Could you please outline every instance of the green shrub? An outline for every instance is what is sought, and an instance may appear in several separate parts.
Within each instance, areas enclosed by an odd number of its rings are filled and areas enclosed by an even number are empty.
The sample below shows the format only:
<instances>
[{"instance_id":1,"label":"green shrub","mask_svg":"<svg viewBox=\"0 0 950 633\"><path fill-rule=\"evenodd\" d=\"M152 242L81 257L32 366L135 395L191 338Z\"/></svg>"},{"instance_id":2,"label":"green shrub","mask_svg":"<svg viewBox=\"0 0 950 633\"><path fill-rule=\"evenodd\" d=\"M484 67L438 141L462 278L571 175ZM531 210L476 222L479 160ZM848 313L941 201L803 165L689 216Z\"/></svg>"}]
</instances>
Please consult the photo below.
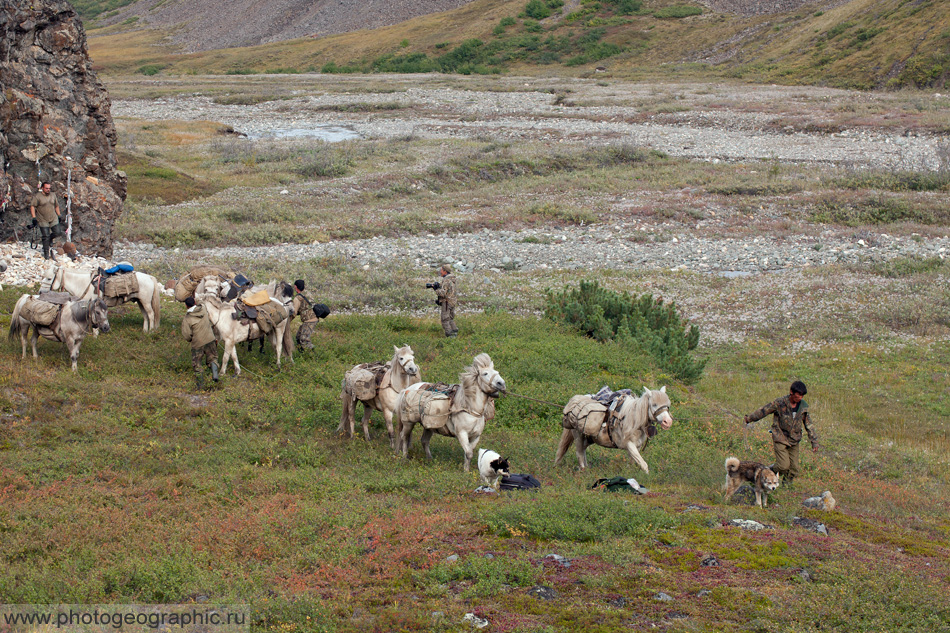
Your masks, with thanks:
<instances>
[{"instance_id":1,"label":"green shrub","mask_svg":"<svg viewBox=\"0 0 950 633\"><path fill-rule=\"evenodd\" d=\"M573 493L553 498L541 497L529 498L505 505L497 504L483 513L480 517L492 532L504 536L528 536L548 540L563 540L585 542L601 541L614 537L644 537L652 535L659 529L668 529L676 526L677 520L660 509L628 502L628 496L592 492L580 495Z\"/></svg>"},{"instance_id":2,"label":"green shrub","mask_svg":"<svg viewBox=\"0 0 950 633\"><path fill-rule=\"evenodd\" d=\"M636 298L627 293L621 294L601 288L597 282L581 281L578 289L568 288L560 292L547 291L545 317L569 325L599 341L614 340L649 352L663 369L686 383L696 382L702 375L705 363L692 358L689 353L698 346L700 330L694 325L687 327L687 321L679 316L674 303L665 304L662 299L656 299L649 293Z\"/></svg>"},{"instance_id":3,"label":"green shrub","mask_svg":"<svg viewBox=\"0 0 950 633\"><path fill-rule=\"evenodd\" d=\"M501 557L489 558L478 555L471 555L464 559L453 562L444 562L432 568L426 575L427 580L440 584L469 581L474 583L470 590L463 592L463 596L468 597L493 595L503 591L507 587L523 587L535 584L540 576L540 569L533 567L529 561Z\"/></svg>"},{"instance_id":4,"label":"green shrub","mask_svg":"<svg viewBox=\"0 0 950 633\"><path fill-rule=\"evenodd\" d=\"M552 12L552 8L548 7L546 3L541 0L530 0L525 7L523 14L528 17L539 20L549 17Z\"/></svg>"},{"instance_id":5,"label":"green shrub","mask_svg":"<svg viewBox=\"0 0 950 633\"><path fill-rule=\"evenodd\" d=\"M654 17L662 19L671 18L683 18L702 14L703 12L702 8L696 6L684 5L674 5L662 8L654 12Z\"/></svg>"},{"instance_id":6,"label":"green shrub","mask_svg":"<svg viewBox=\"0 0 950 633\"><path fill-rule=\"evenodd\" d=\"M352 64L341 66L332 61L331 61L321 66L320 72L327 74L336 74L357 73L362 71L358 66Z\"/></svg>"},{"instance_id":7,"label":"green shrub","mask_svg":"<svg viewBox=\"0 0 950 633\"><path fill-rule=\"evenodd\" d=\"M137 70L138 73L148 76L153 76L157 74L162 71L165 67L165 65L153 64L149 64L139 67Z\"/></svg>"},{"instance_id":8,"label":"green shrub","mask_svg":"<svg viewBox=\"0 0 950 633\"><path fill-rule=\"evenodd\" d=\"M517 24L515 18L509 16L501 19L498 25L504 28Z\"/></svg>"}]
</instances>

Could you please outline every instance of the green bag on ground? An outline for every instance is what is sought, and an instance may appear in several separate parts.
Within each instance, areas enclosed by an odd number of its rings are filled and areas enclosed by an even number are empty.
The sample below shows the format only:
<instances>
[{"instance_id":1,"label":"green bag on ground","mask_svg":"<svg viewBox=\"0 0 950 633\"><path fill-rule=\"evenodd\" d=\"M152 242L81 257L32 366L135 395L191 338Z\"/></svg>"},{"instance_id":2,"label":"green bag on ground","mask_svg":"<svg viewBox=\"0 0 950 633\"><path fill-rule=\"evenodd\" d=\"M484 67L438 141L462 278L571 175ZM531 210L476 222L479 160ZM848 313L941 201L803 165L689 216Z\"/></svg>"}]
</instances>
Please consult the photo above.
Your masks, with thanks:
<instances>
[{"instance_id":1,"label":"green bag on ground","mask_svg":"<svg viewBox=\"0 0 950 633\"><path fill-rule=\"evenodd\" d=\"M591 488L597 490L605 490L613 492L625 491L626 492L633 492L637 494L646 494L648 490L640 486L638 482L632 478L619 477L597 479Z\"/></svg>"}]
</instances>

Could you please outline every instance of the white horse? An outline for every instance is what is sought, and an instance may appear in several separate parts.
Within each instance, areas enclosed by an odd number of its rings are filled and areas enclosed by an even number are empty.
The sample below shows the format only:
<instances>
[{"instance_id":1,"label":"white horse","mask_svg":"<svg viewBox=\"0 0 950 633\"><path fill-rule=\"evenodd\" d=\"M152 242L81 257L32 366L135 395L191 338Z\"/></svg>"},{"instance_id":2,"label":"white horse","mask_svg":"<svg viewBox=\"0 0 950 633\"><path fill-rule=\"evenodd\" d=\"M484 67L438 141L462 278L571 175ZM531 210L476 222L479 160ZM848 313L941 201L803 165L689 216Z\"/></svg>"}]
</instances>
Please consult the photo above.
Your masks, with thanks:
<instances>
[{"instance_id":1,"label":"white horse","mask_svg":"<svg viewBox=\"0 0 950 633\"><path fill-rule=\"evenodd\" d=\"M422 381L419 369L414 359L414 352L408 344L401 348L394 346L394 357L387 363L363 364L355 366L345 374L342 386L341 398L343 406L341 420L336 432L347 430L350 438L354 436L356 401L362 402L363 406L362 424L364 439L370 440L369 423L374 410L379 411L383 414L391 447L395 448L395 436L392 420L396 401L401 391L411 385ZM358 372L366 372L364 376L373 378L373 398L358 397L353 391ZM360 396L367 395L361 392Z\"/></svg>"},{"instance_id":2,"label":"white horse","mask_svg":"<svg viewBox=\"0 0 950 633\"><path fill-rule=\"evenodd\" d=\"M486 421L494 418L494 399L506 390L506 382L494 368L489 354L482 353L475 357L473 363L460 374L460 384L451 386L449 392L455 391L449 398L435 394L430 388L437 387L428 383L418 383L411 385L400 393L395 406L393 418L400 429L399 445L397 449L407 456L414 424L421 422L425 428L421 440L428 459L433 458L429 449L429 442L433 433L457 438L465 455L463 467L466 472L470 469L470 462L485 427Z\"/></svg>"},{"instance_id":3,"label":"white horse","mask_svg":"<svg viewBox=\"0 0 950 633\"><path fill-rule=\"evenodd\" d=\"M669 430L674 422L669 412L670 402L665 386L658 390L650 390L645 387L641 397L625 396L616 408L616 414L611 416L608 408L594 401L590 396L580 395L573 396L564 409L562 422L563 430L556 456L555 465L559 463L570 446L574 444L581 471L587 468L586 450L589 445L596 444L609 448L625 449L631 458L645 473L649 474L649 468L641 454L651 437L656 434L656 423L664 430Z\"/></svg>"},{"instance_id":4,"label":"white horse","mask_svg":"<svg viewBox=\"0 0 950 633\"><path fill-rule=\"evenodd\" d=\"M26 347L28 337L31 344L33 357L38 359L37 342L39 336L51 340L65 343L70 353L72 371L76 372L81 344L85 336L94 328L98 328L102 333L110 332L106 304L101 298L69 301L60 308L59 317L48 326L35 323L22 316L23 306L31 299L37 299L38 295L23 294L17 302L13 311L9 333L9 339L14 340L16 336L20 337L22 349L22 358L26 358Z\"/></svg>"},{"instance_id":5,"label":"white horse","mask_svg":"<svg viewBox=\"0 0 950 633\"><path fill-rule=\"evenodd\" d=\"M225 302L213 296L204 299L203 304L207 309L218 339L224 342L224 351L221 364L220 375L225 375L229 358L234 361L235 375L240 375L240 367L236 351L237 344L247 340L261 337L262 333L256 322L251 321L246 325L239 320L232 318L235 308L235 301ZM285 343L285 331L289 325L291 318L284 318L267 336L275 351L278 369L280 368L282 352L287 349ZM277 305L283 305L278 299L270 299ZM291 348L288 355L291 362L293 361Z\"/></svg>"},{"instance_id":6,"label":"white horse","mask_svg":"<svg viewBox=\"0 0 950 633\"><path fill-rule=\"evenodd\" d=\"M108 308L130 301L137 303L143 316L143 332L158 331L160 324L160 316L162 287L156 278L148 274L136 271L134 273L138 286L137 292L114 297L103 296L102 281L98 284L94 283L96 272L86 269L67 269L59 266L52 278L51 290L67 292L79 299L88 299L95 296L103 298Z\"/></svg>"}]
</instances>

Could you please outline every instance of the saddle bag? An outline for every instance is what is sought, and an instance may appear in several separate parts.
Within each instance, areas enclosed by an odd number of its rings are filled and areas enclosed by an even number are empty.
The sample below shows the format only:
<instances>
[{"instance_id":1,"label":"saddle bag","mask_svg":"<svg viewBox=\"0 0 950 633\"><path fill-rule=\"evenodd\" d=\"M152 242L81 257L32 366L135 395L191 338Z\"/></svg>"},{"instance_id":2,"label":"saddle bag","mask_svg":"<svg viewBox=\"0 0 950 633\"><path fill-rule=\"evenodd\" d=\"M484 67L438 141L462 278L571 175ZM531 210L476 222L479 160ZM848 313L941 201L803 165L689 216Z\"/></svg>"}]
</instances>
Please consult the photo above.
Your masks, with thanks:
<instances>
[{"instance_id":1,"label":"saddle bag","mask_svg":"<svg viewBox=\"0 0 950 633\"><path fill-rule=\"evenodd\" d=\"M107 297L120 297L127 296L138 293L139 289L137 275L133 272L131 273L119 274L108 276L104 282L103 294Z\"/></svg>"},{"instance_id":2,"label":"saddle bag","mask_svg":"<svg viewBox=\"0 0 950 633\"><path fill-rule=\"evenodd\" d=\"M562 426L567 429L576 429L582 432L586 437L597 437L608 434L606 426L606 418L608 407L586 395L576 395L570 399L563 411Z\"/></svg>"},{"instance_id":3,"label":"saddle bag","mask_svg":"<svg viewBox=\"0 0 950 633\"><path fill-rule=\"evenodd\" d=\"M355 368L345 373L344 380L343 389L359 400L371 400L376 397L377 377L373 372L365 368Z\"/></svg>"},{"instance_id":4,"label":"saddle bag","mask_svg":"<svg viewBox=\"0 0 950 633\"><path fill-rule=\"evenodd\" d=\"M406 421L414 423L421 423L427 429L436 429L444 427L447 423L451 411L451 398L447 394L440 391L432 391L424 387L404 392L402 409L400 413L400 418Z\"/></svg>"},{"instance_id":5,"label":"saddle bag","mask_svg":"<svg viewBox=\"0 0 950 633\"><path fill-rule=\"evenodd\" d=\"M49 327L53 324L62 308L62 304L56 304L36 299L30 298L25 302L21 308L20 315L25 319L37 325L45 327Z\"/></svg>"},{"instance_id":6,"label":"saddle bag","mask_svg":"<svg viewBox=\"0 0 950 633\"><path fill-rule=\"evenodd\" d=\"M268 334L287 318L287 312L284 307L271 301L267 303L256 307L257 311L256 322L262 333Z\"/></svg>"},{"instance_id":7,"label":"saddle bag","mask_svg":"<svg viewBox=\"0 0 950 633\"><path fill-rule=\"evenodd\" d=\"M535 490L541 488L541 482L529 474L512 474L501 478L499 486L500 490Z\"/></svg>"}]
</instances>

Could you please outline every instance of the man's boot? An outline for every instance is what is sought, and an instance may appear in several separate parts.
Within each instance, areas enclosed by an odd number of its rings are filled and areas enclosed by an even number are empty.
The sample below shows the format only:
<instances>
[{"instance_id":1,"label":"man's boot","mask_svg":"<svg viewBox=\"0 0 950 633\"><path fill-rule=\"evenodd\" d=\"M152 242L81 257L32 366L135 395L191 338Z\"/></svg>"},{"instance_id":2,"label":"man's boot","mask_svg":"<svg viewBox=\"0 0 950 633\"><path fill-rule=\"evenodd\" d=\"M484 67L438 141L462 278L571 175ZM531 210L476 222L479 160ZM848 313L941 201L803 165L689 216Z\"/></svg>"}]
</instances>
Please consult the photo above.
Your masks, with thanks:
<instances>
[{"instance_id":1,"label":"man's boot","mask_svg":"<svg viewBox=\"0 0 950 633\"><path fill-rule=\"evenodd\" d=\"M43 255L44 259L50 259L50 245L51 247L50 237L46 236L42 236L42 241Z\"/></svg>"},{"instance_id":2,"label":"man's boot","mask_svg":"<svg viewBox=\"0 0 950 633\"><path fill-rule=\"evenodd\" d=\"M203 374L196 374L196 390L200 391L204 389L205 381Z\"/></svg>"},{"instance_id":3,"label":"man's boot","mask_svg":"<svg viewBox=\"0 0 950 633\"><path fill-rule=\"evenodd\" d=\"M219 382L219 367L217 362L212 362L211 367L212 377L215 382Z\"/></svg>"}]
</instances>

